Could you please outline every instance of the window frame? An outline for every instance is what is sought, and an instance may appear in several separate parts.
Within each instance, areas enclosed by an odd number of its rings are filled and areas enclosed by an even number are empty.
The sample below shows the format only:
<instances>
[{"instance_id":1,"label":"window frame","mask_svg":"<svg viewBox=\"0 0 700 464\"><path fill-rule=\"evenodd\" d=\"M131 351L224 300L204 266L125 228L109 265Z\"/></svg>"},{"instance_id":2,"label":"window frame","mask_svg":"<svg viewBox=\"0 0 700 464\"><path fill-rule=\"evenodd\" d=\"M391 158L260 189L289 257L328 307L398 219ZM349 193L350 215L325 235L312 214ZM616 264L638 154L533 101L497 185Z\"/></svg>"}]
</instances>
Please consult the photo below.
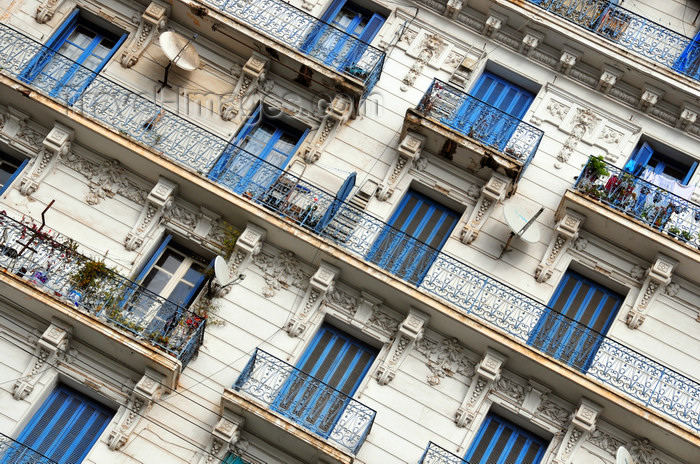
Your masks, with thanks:
<instances>
[{"instance_id":1,"label":"window frame","mask_svg":"<svg viewBox=\"0 0 700 464\"><path fill-rule=\"evenodd\" d=\"M640 177L646 168L653 169L656 174L660 167L662 172L666 165L670 164L667 160L677 161L662 151L658 150L650 143L645 141L637 145L623 169L638 177ZM675 167L681 166L685 167L687 171L682 179L671 176L679 183L684 186L687 186L698 168L698 161L687 155L692 162L689 167L680 160ZM649 161L656 160L657 165L654 167L649 166Z\"/></svg>"},{"instance_id":2,"label":"window frame","mask_svg":"<svg viewBox=\"0 0 700 464\"><path fill-rule=\"evenodd\" d=\"M489 464L524 464L524 459L528 456L522 454L532 445L529 443L534 443L540 446L539 450L533 460L528 462L528 464L539 464L543 458L548 445L545 440L533 433L505 418L490 411L486 416L465 455L464 459L472 464L480 464L485 458ZM482 456L479 461L472 460L474 455L488 431L489 425L493 422L499 424L497 430L489 440L489 445ZM521 450L516 461L505 461L513 447L513 442L520 436L525 437L528 448ZM514 433L512 433L504 448L500 450L494 449L503 431L506 427L510 427ZM494 451L499 452L498 461L494 462L492 454Z\"/></svg>"},{"instance_id":3,"label":"window frame","mask_svg":"<svg viewBox=\"0 0 700 464\"><path fill-rule=\"evenodd\" d=\"M13 173L9 176L7 180L4 184L0 185L0 195L4 194L9 188L13 183L20 175L31 159L25 157L23 160L20 160L4 151L5 150L0 150L0 166L7 164L11 166L14 166L13 162L17 163Z\"/></svg>"},{"instance_id":4,"label":"window frame","mask_svg":"<svg viewBox=\"0 0 700 464\"><path fill-rule=\"evenodd\" d=\"M331 25L344 32L368 44L374 39L386 20L384 16L361 6L350 0L334 0L329 6L321 17L321 21ZM344 30L334 22L338 14L344 8L348 8L357 14L352 22ZM369 18L365 27L360 35L356 35L352 32L363 17Z\"/></svg>"}]
</instances>

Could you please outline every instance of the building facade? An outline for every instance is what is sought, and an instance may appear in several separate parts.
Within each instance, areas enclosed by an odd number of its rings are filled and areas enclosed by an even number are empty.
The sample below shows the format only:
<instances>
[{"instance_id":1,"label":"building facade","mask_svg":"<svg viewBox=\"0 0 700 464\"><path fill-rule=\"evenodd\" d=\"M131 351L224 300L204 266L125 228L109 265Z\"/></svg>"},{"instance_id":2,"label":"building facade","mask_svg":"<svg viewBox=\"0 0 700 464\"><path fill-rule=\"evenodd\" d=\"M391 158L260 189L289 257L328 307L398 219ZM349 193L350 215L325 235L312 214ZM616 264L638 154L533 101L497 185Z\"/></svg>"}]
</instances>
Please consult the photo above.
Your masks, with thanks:
<instances>
[{"instance_id":1,"label":"building facade","mask_svg":"<svg viewBox=\"0 0 700 464\"><path fill-rule=\"evenodd\" d=\"M401 0L172 0L0 0L0 434L0 463L238 463L612 464L623 446L638 464L692 464L700 462L700 171L700 39L696 39L700 5L690 1L610 0Z\"/></svg>"}]
</instances>

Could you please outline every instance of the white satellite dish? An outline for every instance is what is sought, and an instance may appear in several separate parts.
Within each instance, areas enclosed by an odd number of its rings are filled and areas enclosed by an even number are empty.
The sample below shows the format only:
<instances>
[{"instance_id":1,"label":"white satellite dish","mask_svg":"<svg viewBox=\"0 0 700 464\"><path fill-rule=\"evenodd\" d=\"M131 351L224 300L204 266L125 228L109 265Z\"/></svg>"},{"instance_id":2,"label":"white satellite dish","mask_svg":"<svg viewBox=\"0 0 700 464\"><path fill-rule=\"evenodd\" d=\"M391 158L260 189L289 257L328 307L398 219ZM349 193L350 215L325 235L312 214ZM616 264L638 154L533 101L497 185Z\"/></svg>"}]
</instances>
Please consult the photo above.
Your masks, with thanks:
<instances>
[{"instance_id":1,"label":"white satellite dish","mask_svg":"<svg viewBox=\"0 0 700 464\"><path fill-rule=\"evenodd\" d=\"M618 448L616 455L616 464L635 464L635 463L631 456L629 452L625 447L622 446Z\"/></svg>"},{"instance_id":2,"label":"white satellite dish","mask_svg":"<svg viewBox=\"0 0 700 464\"><path fill-rule=\"evenodd\" d=\"M161 34L159 40L162 50L169 60L169 62L165 69L165 74L158 92L164 87L170 87L168 84L168 77L170 69L173 65L185 71L192 71L198 68L200 61L198 52L192 43L197 37L196 33L189 39L173 31L166 31Z\"/></svg>"},{"instance_id":3,"label":"white satellite dish","mask_svg":"<svg viewBox=\"0 0 700 464\"><path fill-rule=\"evenodd\" d=\"M218 282L222 287L226 286L231 283L233 279L231 278L229 269L226 260L221 256L216 256L214 263L214 270L215 276Z\"/></svg>"},{"instance_id":4,"label":"white satellite dish","mask_svg":"<svg viewBox=\"0 0 700 464\"><path fill-rule=\"evenodd\" d=\"M543 206L538 210L524 203L512 200L504 206L503 212L506 223L511 230L511 233L499 258L507 251L513 238L515 237L520 238L529 243L535 243L539 241L540 235L539 227L534 223L538 216L544 211Z\"/></svg>"}]
</instances>

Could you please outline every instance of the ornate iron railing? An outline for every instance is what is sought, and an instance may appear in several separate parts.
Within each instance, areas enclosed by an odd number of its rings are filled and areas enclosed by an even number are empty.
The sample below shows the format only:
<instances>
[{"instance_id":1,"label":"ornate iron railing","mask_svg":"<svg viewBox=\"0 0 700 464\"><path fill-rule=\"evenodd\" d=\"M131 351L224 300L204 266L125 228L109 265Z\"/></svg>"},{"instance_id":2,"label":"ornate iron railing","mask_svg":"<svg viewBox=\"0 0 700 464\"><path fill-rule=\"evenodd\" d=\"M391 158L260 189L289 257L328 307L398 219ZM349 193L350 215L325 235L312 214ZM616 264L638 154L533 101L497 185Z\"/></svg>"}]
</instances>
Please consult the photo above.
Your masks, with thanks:
<instances>
[{"instance_id":1,"label":"ornate iron railing","mask_svg":"<svg viewBox=\"0 0 700 464\"><path fill-rule=\"evenodd\" d=\"M58 464L57 462L30 448L2 433L0 433L0 462L18 464Z\"/></svg>"},{"instance_id":2,"label":"ornate iron railing","mask_svg":"<svg viewBox=\"0 0 700 464\"><path fill-rule=\"evenodd\" d=\"M206 319L144 288L77 252L77 244L69 239L40 231L35 225L21 223L0 212L0 268L35 285L51 295L80 310L96 317L111 325L128 332L135 337L147 341L180 360L184 368L196 353L203 340L206 323ZM87 265L95 269L89 276L83 271Z\"/></svg>"},{"instance_id":3,"label":"ornate iron railing","mask_svg":"<svg viewBox=\"0 0 700 464\"><path fill-rule=\"evenodd\" d=\"M281 0L202 0L206 3L238 19L293 49L318 60L328 66L363 82L365 89L365 97L369 94L380 77L385 57L384 52L333 26Z\"/></svg>"},{"instance_id":4,"label":"ornate iron railing","mask_svg":"<svg viewBox=\"0 0 700 464\"><path fill-rule=\"evenodd\" d=\"M445 82L435 79L419 104L417 109L425 113L429 117L510 157L521 162L527 166L536 152L543 135L542 131L472 96Z\"/></svg>"},{"instance_id":5,"label":"ornate iron railing","mask_svg":"<svg viewBox=\"0 0 700 464\"><path fill-rule=\"evenodd\" d=\"M700 205L694 203L612 165L596 158L590 158L574 186L576 190L642 223L658 232L700 249ZM590 168L593 162L602 167L597 170Z\"/></svg>"},{"instance_id":6,"label":"ornate iron railing","mask_svg":"<svg viewBox=\"0 0 700 464\"><path fill-rule=\"evenodd\" d=\"M285 362L260 349L257 349L232 387L236 390L244 392L263 403L270 408L309 430L355 454L360 449L371 429L376 412L368 407Z\"/></svg>"},{"instance_id":7,"label":"ornate iron railing","mask_svg":"<svg viewBox=\"0 0 700 464\"><path fill-rule=\"evenodd\" d=\"M230 166L257 165L256 172L229 170L210 180L220 183L233 191L355 254L395 273L400 278L480 318L526 344L530 341L540 320L554 311L543 304L449 256L393 228L377 218L347 203L338 201L335 196L240 149L230 145L227 141L98 74L72 107L87 116L102 122L116 132L134 140L167 157L181 166L206 176L219 156L225 151L241 158L239 163L231 162ZM686 383L669 382L670 387L663 391L664 399L687 391L688 403L671 402L661 409L660 402L652 402L648 405L699 431L700 384L667 369L659 381L667 375L682 379ZM16 50L28 46L36 53L43 49L35 41L0 23L0 71L18 77L33 55ZM655 362L627 348L623 348L640 359L634 375L618 377L629 381L621 388L618 379L614 382L605 379L617 377L615 371L600 380L642 401L634 392L645 388L642 383L656 375ZM581 352L581 356L559 358L578 369L584 369L595 352L594 360L588 369L594 369L597 357L611 344L596 342ZM387 260L379 253L373 252L381 234L390 234L406 244L392 259ZM392 265L413 247L420 247L415 253L421 262L405 261L408 265ZM188 357L195 352L202 339L193 338L186 351ZM582 333L589 329L582 326L576 332ZM541 342L542 347L553 345Z\"/></svg>"},{"instance_id":8,"label":"ornate iron railing","mask_svg":"<svg viewBox=\"0 0 700 464\"><path fill-rule=\"evenodd\" d=\"M687 37L620 6L611 4L606 0L528 0L529 2L568 20L637 54L695 79L700 79L697 68L700 64L700 45Z\"/></svg>"},{"instance_id":9,"label":"ornate iron railing","mask_svg":"<svg viewBox=\"0 0 700 464\"><path fill-rule=\"evenodd\" d=\"M429 443L419 463L420 464L469 464L469 462L457 456L432 442Z\"/></svg>"}]
</instances>

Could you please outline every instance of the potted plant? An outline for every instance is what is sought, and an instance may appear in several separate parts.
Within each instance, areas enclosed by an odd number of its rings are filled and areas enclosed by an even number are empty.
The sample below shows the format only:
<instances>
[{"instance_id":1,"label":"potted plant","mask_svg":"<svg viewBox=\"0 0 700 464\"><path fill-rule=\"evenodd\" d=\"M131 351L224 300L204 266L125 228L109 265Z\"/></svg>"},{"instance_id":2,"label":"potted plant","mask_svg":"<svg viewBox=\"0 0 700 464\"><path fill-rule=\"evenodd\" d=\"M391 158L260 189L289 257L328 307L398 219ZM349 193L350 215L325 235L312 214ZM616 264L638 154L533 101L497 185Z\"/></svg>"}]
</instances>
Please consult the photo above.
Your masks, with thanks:
<instances>
[{"instance_id":1,"label":"potted plant","mask_svg":"<svg viewBox=\"0 0 700 464\"><path fill-rule=\"evenodd\" d=\"M73 273L69 278L69 282L71 287L68 297L77 307L86 292L87 292L94 286L96 282L110 275L112 271L108 268L103 259L98 260L86 259Z\"/></svg>"},{"instance_id":2,"label":"potted plant","mask_svg":"<svg viewBox=\"0 0 700 464\"><path fill-rule=\"evenodd\" d=\"M583 175L591 182L595 182L599 178L602 176L606 176L610 174L609 170L607 168L607 164L604 160L602 156L595 157L591 156L585 166Z\"/></svg>"}]
</instances>

